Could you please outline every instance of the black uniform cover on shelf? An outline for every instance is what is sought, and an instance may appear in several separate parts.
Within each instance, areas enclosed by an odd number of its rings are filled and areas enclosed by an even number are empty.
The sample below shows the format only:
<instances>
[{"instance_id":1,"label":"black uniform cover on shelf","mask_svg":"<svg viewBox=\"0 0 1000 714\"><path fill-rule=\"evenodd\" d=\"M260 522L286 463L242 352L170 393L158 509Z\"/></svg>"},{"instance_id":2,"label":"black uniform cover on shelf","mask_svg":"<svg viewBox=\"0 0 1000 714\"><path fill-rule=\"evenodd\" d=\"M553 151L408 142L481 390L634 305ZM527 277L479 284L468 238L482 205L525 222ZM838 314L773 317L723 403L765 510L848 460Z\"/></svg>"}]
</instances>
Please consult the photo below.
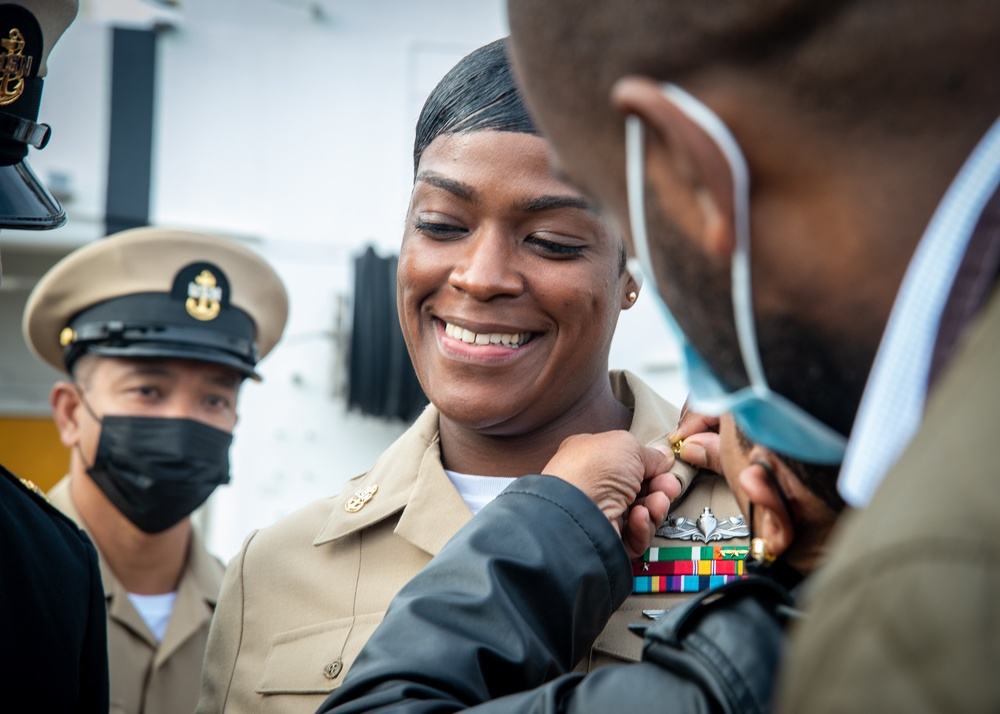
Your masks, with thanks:
<instances>
[{"instance_id":1,"label":"black uniform cover on shelf","mask_svg":"<svg viewBox=\"0 0 1000 714\"><path fill-rule=\"evenodd\" d=\"M348 392L348 407L364 414L389 419L412 421L428 402L416 377L400 328L396 299L398 256L379 257L370 246L355 262L355 283Z\"/></svg>"}]
</instances>

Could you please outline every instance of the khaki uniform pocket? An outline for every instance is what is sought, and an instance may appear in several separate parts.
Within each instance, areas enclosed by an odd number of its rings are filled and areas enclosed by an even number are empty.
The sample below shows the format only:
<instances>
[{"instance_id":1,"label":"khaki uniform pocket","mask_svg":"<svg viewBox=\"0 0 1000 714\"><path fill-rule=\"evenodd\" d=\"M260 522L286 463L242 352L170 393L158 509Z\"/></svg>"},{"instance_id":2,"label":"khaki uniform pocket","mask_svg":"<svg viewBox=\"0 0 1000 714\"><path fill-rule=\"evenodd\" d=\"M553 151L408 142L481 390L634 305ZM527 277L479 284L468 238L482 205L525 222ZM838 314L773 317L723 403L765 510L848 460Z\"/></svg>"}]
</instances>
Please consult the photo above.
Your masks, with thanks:
<instances>
[{"instance_id":1,"label":"khaki uniform pocket","mask_svg":"<svg viewBox=\"0 0 1000 714\"><path fill-rule=\"evenodd\" d=\"M265 695L288 694L327 694L339 687L361 649L384 617L384 613L372 613L355 617L343 618L282 633L273 638L255 692Z\"/></svg>"}]
</instances>

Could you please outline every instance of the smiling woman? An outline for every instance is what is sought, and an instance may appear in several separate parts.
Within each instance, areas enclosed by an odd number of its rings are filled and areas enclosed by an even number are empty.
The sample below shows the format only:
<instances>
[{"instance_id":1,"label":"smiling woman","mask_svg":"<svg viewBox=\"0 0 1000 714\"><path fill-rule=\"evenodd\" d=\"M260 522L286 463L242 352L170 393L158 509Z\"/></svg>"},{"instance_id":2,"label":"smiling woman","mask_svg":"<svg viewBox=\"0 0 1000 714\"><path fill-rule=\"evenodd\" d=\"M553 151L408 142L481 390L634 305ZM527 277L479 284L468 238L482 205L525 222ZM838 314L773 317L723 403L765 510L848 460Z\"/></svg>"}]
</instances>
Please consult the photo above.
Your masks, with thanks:
<instances>
[{"instance_id":1,"label":"smiling woman","mask_svg":"<svg viewBox=\"0 0 1000 714\"><path fill-rule=\"evenodd\" d=\"M438 136L427 148L420 161L400 254L398 303L404 335L423 388L439 412L445 466L464 473L481 473L489 463L489 475L515 476L542 468L562 439L572 434L628 428L632 417L628 409L615 398L607 374L608 351L620 310L631 305L626 295L638 287L622 264L622 242L575 191L552 176L548 168L545 140L531 134L482 130ZM522 437L514 450L508 439Z\"/></svg>"},{"instance_id":2,"label":"smiling woman","mask_svg":"<svg viewBox=\"0 0 1000 714\"><path fill-rule=\"evenodd\" d=\"M608 354L619 313L633 304L639 286L626 268L623 240L576 190L551 173L545 140L538 134L522 103L509 66L505 39L473 52L448 73L428 99L418 123L414 154L415 178L400 251L397 297L401 327L418 377L431 404L411 428L340 495L310 505L276 525L251 535L229 568L210 637L200 711L311 712L341 683L362 646L381 620L391 599L476 512L519 476L539 473L566 437L623 429L645 444L672 430L679 412L630 374L608 372ZM685 596L662 583L653 588L640 572L634 594L614 618L580 667L589 669L608 662L639 660L641 641L626 628L646 610L664 609ZM693 483L674 514L694 520L708 507L720 520L738 516L737 504L721 479L705 475ZM684 544L659 537L657 546Z\"/></svg>"}]
</instances>

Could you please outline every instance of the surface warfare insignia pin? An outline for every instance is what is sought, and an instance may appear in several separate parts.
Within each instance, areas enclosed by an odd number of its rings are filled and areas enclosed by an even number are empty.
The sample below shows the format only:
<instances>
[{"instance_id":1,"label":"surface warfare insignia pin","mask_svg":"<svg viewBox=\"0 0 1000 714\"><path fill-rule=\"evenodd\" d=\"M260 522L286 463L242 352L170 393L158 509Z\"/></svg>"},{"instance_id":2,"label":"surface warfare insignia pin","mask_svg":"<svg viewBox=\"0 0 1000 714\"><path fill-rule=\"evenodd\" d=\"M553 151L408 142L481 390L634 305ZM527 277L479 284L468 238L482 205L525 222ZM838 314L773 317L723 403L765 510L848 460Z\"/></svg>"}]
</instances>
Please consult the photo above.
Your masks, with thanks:
<instances>
[{"instance_id":1,"label":"surface warfare insignia pin","mask_svg":"<svg viewBox=\"0 0 1000 714\"><path fill-rule=\"evenodd\" d=\"M662 537L686 540L693 540L705 542L735 538L749 537L749 530L742 515L728 518L720 522L712 513L709 507L705 507L704 512L695 520L688 519L683 517L669 517L662 527L655 534Z\"/></svg>"},{"instance_id":2,"label":"surface warfare insignia pin","mask_svg":"<svg viewBox=\"0 0 1000 714\"><path fill-rule=\"evenodd\" d=\"M17 101L23 93L25 85L25 77L29 76L33 60L33 56L22 54L26 43L22 34L18 28L11 28L6 38L0 39L0 95L0 106L5 106Z\"/></svg>"},{"instance_id":3,"label":"surface warfare insignia pin","mask_svg":"<svg viewBox=\"0 0 1000 714\"><path fill-rule=\"evenodd\" d=\"M345 510L350 513L354 513L358 512L370 501L377 491L378 487L376 483L355 492L353 496L345 502Z\"/></svg>"}]
</instances>

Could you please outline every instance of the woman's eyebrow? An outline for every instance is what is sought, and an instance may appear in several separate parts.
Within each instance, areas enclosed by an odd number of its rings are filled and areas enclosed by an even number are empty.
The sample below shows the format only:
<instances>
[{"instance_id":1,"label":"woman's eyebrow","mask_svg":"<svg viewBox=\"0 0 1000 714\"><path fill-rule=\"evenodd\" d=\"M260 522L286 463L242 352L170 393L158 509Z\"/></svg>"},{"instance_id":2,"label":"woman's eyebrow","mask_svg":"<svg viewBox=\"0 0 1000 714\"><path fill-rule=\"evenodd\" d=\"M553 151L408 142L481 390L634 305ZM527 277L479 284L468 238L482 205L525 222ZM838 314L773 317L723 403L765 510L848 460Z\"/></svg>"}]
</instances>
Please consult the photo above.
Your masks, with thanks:
<instances>
[{"instance_id":1,"label":"woman's eyebrow","mask_svg":"<svg viewBox=\"0 0 1000 714\"><path fill-rule=\"evenodd\" d=\"M523 202L519 205L519 209L524 212L537 212L565 208L574 208L593 212L593 206L591 202L581 196L553 195L540 196L529 199Z\"/></svg>"},{"instance_id":2,"label":"woman's eyebrow","mask_svg":"<svg viewBox=\"0 0 1000 714\"><path fill-rule=\"evenodd\" d=\"M587 199L579 195L544 195L525 200L517 206L520 211L530 213L566 208L572 208L595 212L594 205ZM464 200L475 203L479 197L478 191L470 185L433 171L422 171L416 177L417 182L423 182L444 190Z\"/></svg>"},{"instance_id":3,"label":"woman's eyebrow","mask_svg":"<svg viewBox=\"0 0 1000 714\"><path fill-rule=\"evenodd\" d=\"M418 174L416 178L417 181L426 183L446 191L464 200L472 202L476 201L478 197L476 190L471 186L465 183L452 179L433 171L423 171Z\"/></svg>"}]
</instances>

